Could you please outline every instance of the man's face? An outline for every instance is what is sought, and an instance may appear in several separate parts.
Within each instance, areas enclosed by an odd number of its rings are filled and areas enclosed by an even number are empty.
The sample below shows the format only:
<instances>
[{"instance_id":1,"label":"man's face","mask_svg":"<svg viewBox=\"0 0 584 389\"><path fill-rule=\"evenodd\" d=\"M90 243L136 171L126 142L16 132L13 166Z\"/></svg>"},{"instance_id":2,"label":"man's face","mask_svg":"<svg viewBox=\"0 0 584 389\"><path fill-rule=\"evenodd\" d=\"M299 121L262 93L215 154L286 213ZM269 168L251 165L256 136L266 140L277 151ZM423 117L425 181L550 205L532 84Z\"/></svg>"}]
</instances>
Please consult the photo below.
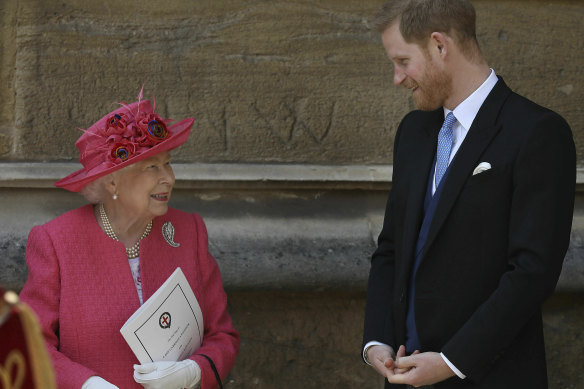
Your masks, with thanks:
<instances>
[{"instance_id":1,"label":"man's face","mask_svg":"<svg viewBox=\"0 0 584 389\"><path fill-rule=\"evenodd\" d=\"M446 100L452 91L452 79L448 73L444 71L437 55L433 56L429 49L424 49L416 43L406 43L400 31L397 21L384 31L382 35L382 41L388 55L394 66L394 84L402 86L412 91L413 101L420 110L434 110L445 105Z\"/></svg>"}]
</instances>

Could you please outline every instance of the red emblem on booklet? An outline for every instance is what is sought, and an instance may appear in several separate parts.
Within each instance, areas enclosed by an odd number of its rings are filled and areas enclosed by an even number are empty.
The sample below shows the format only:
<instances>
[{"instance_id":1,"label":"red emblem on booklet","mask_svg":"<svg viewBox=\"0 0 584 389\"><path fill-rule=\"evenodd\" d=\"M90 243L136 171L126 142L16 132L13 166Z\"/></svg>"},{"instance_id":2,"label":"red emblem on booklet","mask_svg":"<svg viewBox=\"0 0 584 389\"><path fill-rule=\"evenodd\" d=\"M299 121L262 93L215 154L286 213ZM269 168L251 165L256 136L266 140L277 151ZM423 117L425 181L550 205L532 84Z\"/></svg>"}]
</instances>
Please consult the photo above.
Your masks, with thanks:
<instances>
[{"instance_id":1,"label":"red emblem on booklet","mask_svg":"<svg viewBox=\"0 0 584 389\"><path fill-rule=\"evenodd\" d=\"M165 312L160 316L159 323L160 327L164 329L170 328L171 321L171 317L170 313L166 312Z\"/></svg>"}]
</instances>

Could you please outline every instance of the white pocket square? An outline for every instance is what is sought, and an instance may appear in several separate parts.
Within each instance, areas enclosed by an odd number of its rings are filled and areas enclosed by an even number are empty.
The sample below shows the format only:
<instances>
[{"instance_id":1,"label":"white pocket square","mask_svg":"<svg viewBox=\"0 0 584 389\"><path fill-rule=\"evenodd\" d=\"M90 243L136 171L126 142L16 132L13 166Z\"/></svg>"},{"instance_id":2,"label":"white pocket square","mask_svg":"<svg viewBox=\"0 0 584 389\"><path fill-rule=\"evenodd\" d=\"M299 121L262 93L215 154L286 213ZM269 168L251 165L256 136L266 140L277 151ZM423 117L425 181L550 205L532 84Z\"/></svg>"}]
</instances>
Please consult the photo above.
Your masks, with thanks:
<instances>
[{"instance_id":1,"label":"white pocket square","mask_svg":"<svg viewBox=\"0 0 584 389\"><path fill-rule=\"evenodd\" d=\"M473 175L475 175L483 172L487 170L491 169L491 167L490 163L486 162L481 162L473 171Z\"/></svg>"}]
</instances>

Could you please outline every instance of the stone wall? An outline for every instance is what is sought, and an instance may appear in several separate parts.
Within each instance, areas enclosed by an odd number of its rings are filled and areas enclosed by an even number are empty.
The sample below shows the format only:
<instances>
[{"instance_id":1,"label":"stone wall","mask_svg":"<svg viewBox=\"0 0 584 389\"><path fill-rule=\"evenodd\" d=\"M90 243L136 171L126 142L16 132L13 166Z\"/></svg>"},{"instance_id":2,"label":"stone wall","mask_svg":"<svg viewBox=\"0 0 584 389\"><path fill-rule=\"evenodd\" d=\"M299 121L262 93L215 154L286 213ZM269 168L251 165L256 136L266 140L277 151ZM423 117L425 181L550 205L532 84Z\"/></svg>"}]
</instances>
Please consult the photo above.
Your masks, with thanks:
<instances>
[{"instance_id":1,"label":"stone wall","mask_svg":"<svg viewBox=\"0 0 584 389\"><path fill-rule=\"evenodd\" d=\"M407 93L392 86L392 71L377 34L370 29L368 20L384 1L354 1L176 0L135 2L64 0L3 0L0 6L0 109L0 283L18 291L25 280L24 247L29 229L83 203L79 196L51 188L52 182L78 167L74 143L80 132L122 101L134 101L143 83L146 97L155 96L162 116L178 119L192 115L196 120L190 140L174 154L178 181L171 206L203 214L209 229L211 249L221 268L235 324L242 334L242 349L227 386L233 388L382 388L381 380L361 362L359 354L369 256L375 246L391 177L392 142L397 123L414 106ZM572 126L579 156L578 167L584 168L583 62L584 58L584 5L581 1L477 0L478 38L488 62L514 90L562 114ZM571 244L556 295L543 307L551 389L582 389L584 280L584 186L584 175L580 172Z\"/></svg>"},{"instance_id":2,"label":"stone wall","mask_svg":"<svg viewBox=\"0 0 584 389\"><path fill-rule=\"evenodd\" d=\"M6 0L0 4L1 71L0 106L0 158L7 160L74 160L78 157L73 145L79 134L76 128L86 128L120 101L134 101L143 82L147 97L156 96L160 113L172 118L196 117L193 134L176 157L182 161L215 162L273 162L341 164L387 164L391 159L391 143L396 126L403 115L413 107L407 93L392 86L392 71L376 32L371 30L368 21L383 1L326 0L315 2L297 1L181 0L128 2L106 1ZM584 115L579 103L584 100L582 63L584 50L581 1L519 1L477 0L478 38L489 63L516 91L563 114L574 129L579 155L584 155Z\"/></svg>"}]
</instances>

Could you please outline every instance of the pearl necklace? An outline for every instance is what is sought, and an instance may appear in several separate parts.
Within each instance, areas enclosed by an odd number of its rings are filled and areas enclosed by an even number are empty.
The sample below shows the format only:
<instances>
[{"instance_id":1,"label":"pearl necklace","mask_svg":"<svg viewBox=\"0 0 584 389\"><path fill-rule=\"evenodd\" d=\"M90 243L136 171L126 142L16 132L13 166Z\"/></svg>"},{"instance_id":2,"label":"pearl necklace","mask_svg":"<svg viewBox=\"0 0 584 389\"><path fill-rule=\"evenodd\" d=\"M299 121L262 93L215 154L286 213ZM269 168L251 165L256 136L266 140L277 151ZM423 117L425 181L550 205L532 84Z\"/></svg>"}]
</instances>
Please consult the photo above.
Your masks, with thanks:
<instances>
[{"instance_id":1,"label":"pearl necklace","mask_svg":"<svg viewBox=\"0 0 584 389\"><path fill-rule=\"evenodd\" d=\"M114 240L119 241L109 220L106 213L102 202L99 205L99 212L100 216L106 235ZM147 226L146 229L142 235L138 240L135 245L126 249L126 253L129 259L131 259L139 257L139 249L140 241L149 235L151 231L152 225L152 219Z\"/></svg>"}]
</instances>

